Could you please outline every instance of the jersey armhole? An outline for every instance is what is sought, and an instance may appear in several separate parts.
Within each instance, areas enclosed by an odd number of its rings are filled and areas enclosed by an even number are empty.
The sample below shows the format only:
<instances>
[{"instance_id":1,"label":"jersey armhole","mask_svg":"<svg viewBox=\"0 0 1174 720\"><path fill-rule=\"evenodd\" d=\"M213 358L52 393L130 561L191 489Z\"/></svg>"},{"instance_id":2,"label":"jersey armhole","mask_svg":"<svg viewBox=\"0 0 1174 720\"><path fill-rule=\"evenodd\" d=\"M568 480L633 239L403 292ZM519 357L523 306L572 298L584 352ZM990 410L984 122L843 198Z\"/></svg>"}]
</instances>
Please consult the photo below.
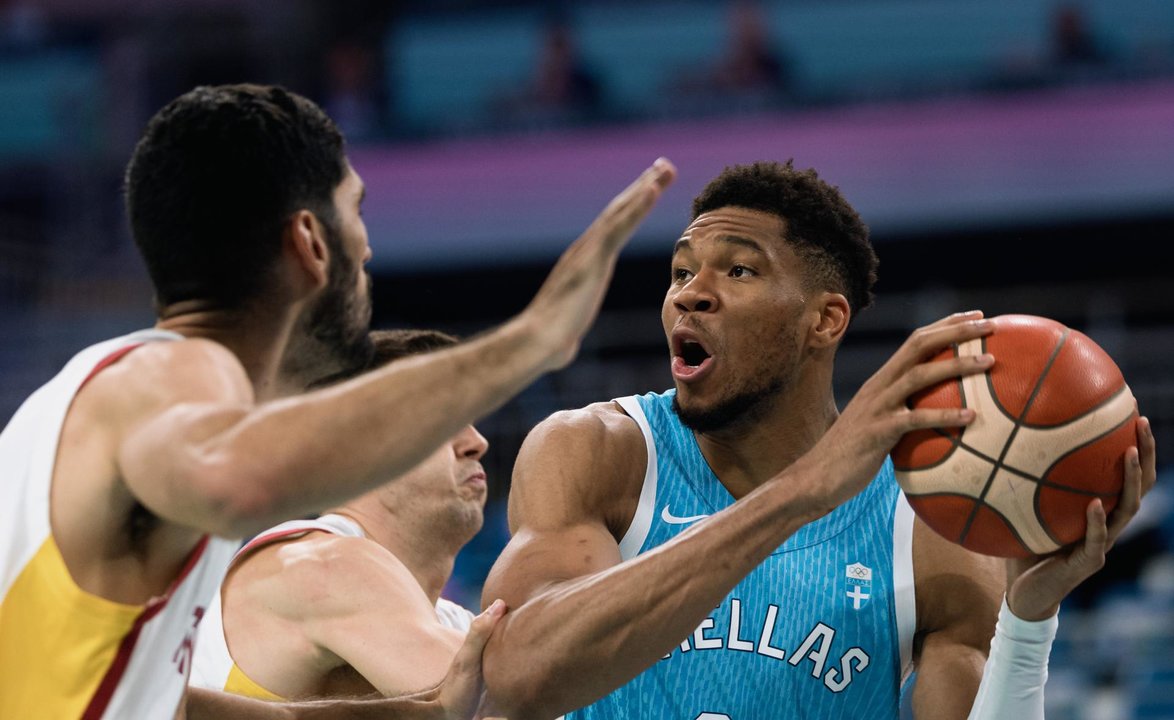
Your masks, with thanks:
<instances>
[{"instance_id":1,"label":"jersey armhole","mask_svg":"<svg viewBox=\"0 0 1174 720\"><path fill-rule=\"evenodd\" d=\"M913 535L914 513L903 492L898 492L893 523L893 564L894 606L900 655L900 668L902 684L913 671L913 642L917 624L916 611L915 584L913 561Z\"/></svg>"},{"instance_id":2,"label":"jersey armhole","mask_svg":"<svg viewBox=\"0 0 1174 720\"><path fill-rule=\"evenodd\" d=\"M635 396L628 396L614 400L638 425L644 438L647 452L647 465L636 511L628 528L619 543L622 560L626 561L636 556L642 547L650 530L654 515L657 487L657 457L655 444L647 418Z\"/></svg>"}]
</instances>

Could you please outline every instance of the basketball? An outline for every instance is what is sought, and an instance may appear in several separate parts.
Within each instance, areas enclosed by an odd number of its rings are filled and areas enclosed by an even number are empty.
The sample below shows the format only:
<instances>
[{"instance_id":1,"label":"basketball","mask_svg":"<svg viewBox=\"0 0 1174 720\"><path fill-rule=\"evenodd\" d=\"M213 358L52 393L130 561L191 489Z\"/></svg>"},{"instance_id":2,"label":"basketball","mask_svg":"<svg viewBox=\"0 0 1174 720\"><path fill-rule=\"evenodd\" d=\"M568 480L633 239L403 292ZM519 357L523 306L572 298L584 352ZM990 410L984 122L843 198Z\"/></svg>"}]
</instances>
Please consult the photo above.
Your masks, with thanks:
<instances>
[{"instance_id":1,"label":"basketball","mask_svg":"<svg viewBox=\"0 0 1174 720\"><path fill-rule=\"evenodd\" d=\"M999 557L1024 557L1049 553L1084 538L1087 506L1095 498L1101 498L1107 513L1116 506L1123 482L1125 449L1135 444L1136 403L1118 367L1105 351L1087 336L1048 318L1026 315L1006 315L993 318L993 334L957 346L934 359L992 353L996 363L985 373L952 379L910 396L909 407L954 408L967 406L976 410L976 419L966 428L919 430L905 434L892 453L896 476L915 513L938 534L973 551Z\"/></svg>"}]
</instances>

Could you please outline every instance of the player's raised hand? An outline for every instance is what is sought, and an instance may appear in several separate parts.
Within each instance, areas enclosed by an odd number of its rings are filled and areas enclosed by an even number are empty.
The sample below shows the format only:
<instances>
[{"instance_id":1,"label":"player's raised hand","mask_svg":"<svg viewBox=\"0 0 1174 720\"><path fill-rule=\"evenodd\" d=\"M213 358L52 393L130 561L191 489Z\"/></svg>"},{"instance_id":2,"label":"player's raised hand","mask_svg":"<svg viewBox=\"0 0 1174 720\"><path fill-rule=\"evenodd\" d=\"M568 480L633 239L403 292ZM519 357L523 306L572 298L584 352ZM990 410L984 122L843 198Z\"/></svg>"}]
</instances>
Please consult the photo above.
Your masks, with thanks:
<instances>
[{"instance_id":1,"label":"player's raised hand","mask_svg":"<svg viewBox=\"0 0 1174 720\"><path fill-rule=\"evenodd\" d=\"M1141 498L1152 489L1156 482L1156 444L1148 418L1142 417L1137 420L1137 447L1127 450L1125 461L1125 474L1120 501L1112 513L1107 518L1101 500L1093 500L1086 509L1087 529L1083 542L1049 555L1040 557L1007 560L1007 603L1012 612L1023 620L1038 621L1055 615L1062 600L1078 585L1103 567L1108 551L1140 507Z\"/></svg>"},{"instance_id":2,"label":"player's raised hand","mask_svg":"<svg viewBox=\"0 0 1174 720\"><path fill-rule=\"evenodd\" d=\"M860 389L816 446L803 460L825 466L811 475L820 478L821 487L813 489L813 495L825 505L820 510L827 513L862 490L878 471L886 456L905 433L917 429L959 427L969 424L975 418L973 409L909 408L906 401L914 393L947 379L985 372L994 361L988 355L932 360L938 353L952 345L988 335L994 330L979 310L951 315L915 331L890 358Z\"/></svg>"},{"instance_id":3,"label":"player's raised hand","mask_svg":"<svg viewBox=\"0 0 1174 720\"><path fill-rule=\"evenodd\" d=\"M481 661L484 648L498 622L506 614L506 606L501 600L497 600L473 620L464 642L454 658L453 662L439 689L439 704L442 709L441 720L467 720L481 717L480 705L483 699L484 689Z\"/></svg>"},{"instance_id":4,"label":"player's raised hand","mask_svg":"<svg viewBox=\"0 0 1174 720\"><path fill-rule=\"evenodd\" d=\"M549 358L548 370L561 368L573 359L581 341L597 314L612 275L619 252L668 186L676 178L676 168L666 159L660 158L630 185L612 200L581 236L565 251L524 313L538 330L538 339L548 350Z\"/></svg>"}]
</instances>

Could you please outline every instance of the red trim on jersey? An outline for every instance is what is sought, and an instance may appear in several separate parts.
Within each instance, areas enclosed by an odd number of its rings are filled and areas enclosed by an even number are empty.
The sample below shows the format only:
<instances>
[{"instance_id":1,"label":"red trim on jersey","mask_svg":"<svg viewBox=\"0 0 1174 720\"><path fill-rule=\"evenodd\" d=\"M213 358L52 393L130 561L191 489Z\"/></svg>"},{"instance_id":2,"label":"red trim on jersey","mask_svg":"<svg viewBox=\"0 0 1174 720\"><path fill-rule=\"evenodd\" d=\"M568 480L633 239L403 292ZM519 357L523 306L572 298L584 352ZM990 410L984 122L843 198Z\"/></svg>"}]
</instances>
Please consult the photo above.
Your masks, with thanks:
<instances>
[{"instance_id":1,"label":"red trim on jersey","mask_svg":"<svg viewBox=\"0 0 1174 720\"><path fill-rule=\"evenodd\" d=\"M128 666L143 626L163 610L175 591L195 567L202 556L209 541L209 535L204 535L190 554L179 575L164 594L149 601L121 642L115 658L102 680L80 720L101 720Z\"/></svg>"},{"instance_id":2,"label":"red trim on jersey","mask_svg":"<svg viewBox=\"0 0 1174 720\"><path fill-rule=\"evenodd\" d=\"M301 528L292 528L259 534L239 548L231 561L230 568L245 556L270 543L296 535L303 535L315 532L331 532L323 527L303 527Z\"/></svg>"},{"instance_id":3,"label":"red trim on jersey","mask_svg":"<svg viewBox=\"0 0 1174 720\"><path fill-rule=\"evenodd\" d=\"M83 387L96 375L104 369L115 363L131 351L143 345L145 343L138 343L129 345L114 351L97 363L78 388Z\"/></svg>"}]
</instances>

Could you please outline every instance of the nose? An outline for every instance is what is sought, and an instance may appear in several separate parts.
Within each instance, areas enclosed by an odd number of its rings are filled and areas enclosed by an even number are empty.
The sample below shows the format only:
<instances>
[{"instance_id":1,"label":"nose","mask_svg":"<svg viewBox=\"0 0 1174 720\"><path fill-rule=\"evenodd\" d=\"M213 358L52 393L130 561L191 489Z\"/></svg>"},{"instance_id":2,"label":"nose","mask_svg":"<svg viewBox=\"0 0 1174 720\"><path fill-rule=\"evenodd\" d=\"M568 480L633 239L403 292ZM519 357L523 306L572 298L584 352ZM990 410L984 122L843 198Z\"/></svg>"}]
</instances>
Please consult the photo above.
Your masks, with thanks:
<instances>
[{"instance_id":1,"label":"nose","mask_svg":"<svg viewBox=\"0 0 1174 720\"><path fill-rule=\"evenodd\" d=\"M455 436L453 444L454 451L457 456L464 459L479 460L483 457L488 448L488 440L472 425L468 425Z\"/></svg>"},{"instance_id":2,"label":"nose","mask_svg":"<svg viewBox=\"0 0 1174 720\"><path fill-rule=\"evenodd\" d=\"M717 309L717 297L700 272L688 281L677 293L673 299L674 306L681 312L711 312Z\"/></svg>"}]
</instances>

